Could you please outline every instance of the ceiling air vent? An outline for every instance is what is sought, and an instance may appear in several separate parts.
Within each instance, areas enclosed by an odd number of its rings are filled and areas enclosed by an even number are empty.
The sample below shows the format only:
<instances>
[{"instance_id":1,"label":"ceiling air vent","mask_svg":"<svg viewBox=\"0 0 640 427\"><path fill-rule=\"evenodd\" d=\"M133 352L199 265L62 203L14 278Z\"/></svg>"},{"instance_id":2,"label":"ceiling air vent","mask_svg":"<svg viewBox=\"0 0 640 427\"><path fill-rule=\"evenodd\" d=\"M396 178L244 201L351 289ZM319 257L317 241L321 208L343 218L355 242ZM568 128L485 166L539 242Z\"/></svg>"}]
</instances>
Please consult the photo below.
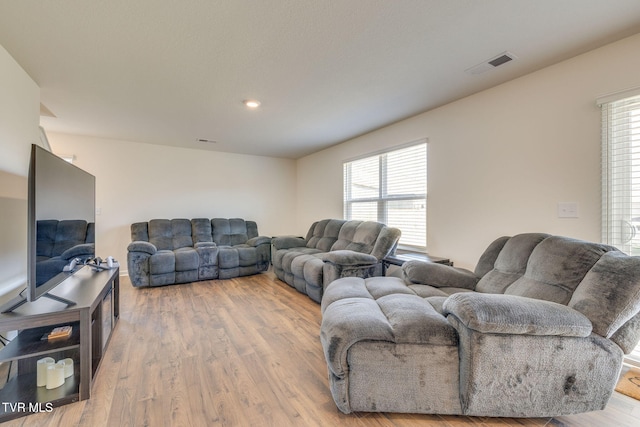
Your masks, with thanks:
<instances>
[{"instance_id":1,"label":"ceiling air vent","mask_svg":"<svg viewBox=\"0 0 640 427\"><path fill-rule=\"evenodd\" d=\"M481 74L485 72L493 69L517 58L515 55L509 52L505 52L482 63L468 69L464 71L469 74Z\"/></svg>"},{"instance_id":2,"label":"ceiling air vent","mask_svg":"<svg viewBox=\"0 0 640 427\"><path fill-rule=\"evenodd\" d=\"M202 143L209 143L213 144L217 143L217 141L208 139L201 138L197 138L196 141Z\"/></svg>"}]
</instances>

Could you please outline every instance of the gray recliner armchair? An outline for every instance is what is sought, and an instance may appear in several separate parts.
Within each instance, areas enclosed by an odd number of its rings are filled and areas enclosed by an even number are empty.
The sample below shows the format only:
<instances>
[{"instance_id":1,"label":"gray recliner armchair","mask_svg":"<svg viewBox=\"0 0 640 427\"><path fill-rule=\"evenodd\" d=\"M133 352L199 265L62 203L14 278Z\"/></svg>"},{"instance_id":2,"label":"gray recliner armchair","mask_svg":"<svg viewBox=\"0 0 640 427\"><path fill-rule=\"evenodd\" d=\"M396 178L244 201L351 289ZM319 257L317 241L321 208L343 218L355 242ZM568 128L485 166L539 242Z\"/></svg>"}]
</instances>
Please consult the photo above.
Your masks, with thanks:
<instances>
[{"instance_id":1,"label":"gray recliner armchair","mask_svg":"<svg viewBox=\"0 0 640 427\"><path fill-rule=\"evenodd\" d=\"M403 277L349 278L340 279L327 286L322 303L321 341L328 367L331 394L341 412L366 411L452 414L503 417L545 417L604 409L617 382L624 355L630 353L640 340L640 257L627 256L610 246L562 237L536 233L496 239L482 255L474 271L432 263L409 261L402 266Z\"/></svg>"}]
</instances>

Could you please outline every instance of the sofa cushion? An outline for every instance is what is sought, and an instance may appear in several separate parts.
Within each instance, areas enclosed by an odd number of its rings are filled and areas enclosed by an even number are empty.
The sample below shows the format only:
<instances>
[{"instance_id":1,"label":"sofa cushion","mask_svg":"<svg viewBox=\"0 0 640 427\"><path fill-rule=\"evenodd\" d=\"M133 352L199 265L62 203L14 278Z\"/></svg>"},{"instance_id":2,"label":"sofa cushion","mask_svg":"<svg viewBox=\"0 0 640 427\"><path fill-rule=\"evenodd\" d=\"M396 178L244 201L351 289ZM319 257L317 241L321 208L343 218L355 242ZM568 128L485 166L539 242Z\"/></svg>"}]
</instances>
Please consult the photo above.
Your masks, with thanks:
<instances>
[{"instance_id":1,"label":"sofa cushion","mask_svg":"<svg viewBox=\"0 0 640 427\"><path fill-rule=\"evenodd\" d=\"M159 251L168 250L174 250L173 246L171 225L171 221L167 219L151 219L148 224L148 232L149 242L153 244Z\"/></svg>"},{"instance_id":2,"label":"sofa cushion","mask_svg":"<svg viewBox=\"0 0 640 427\"><path fill-rule=\"evenodd\" d=\"M219 245L233 246L236 245L246 243L249 238L245 221L239 218L226 219L222 218L215 218L211 220L213 235L213 240Z\"/></svg>"},{"instance_id":3,"label":"sofa cushion","mask_svg":"<svg viewBox=\"0 0 640 427\"><path fill-rule=\"evenodd\" d=\"M157 275L175 272L175 256L173 251L167 250L159 250L157 253L149 257L149 271L151 275Z\"/></svg>"},{"instance_id":4,"label":"sofa cushion","mask_svg":"<svg viewBox=\"0 0 640 427\"><path fill-rule=\"evenodd\" d=\"M131 228L131 241L133 242L140 241L149 242L148 226L148 222L138 222L131 224L130 230Z\"/></svg>"},{"instance_id":5,"label":"sofa cushion","mask_svg":"<svg viewBox=\"0 0 640 427\"><path fill-rule=\"evenodd\" d=\"M172 244L174 250L187 247L193 247L194 244L192 236L192 225L190 219L172 219L171 222Z\"/></svg>"},{"instance_id":6,"label":"sofa cushion","mask_svg":"<svg viewBox=\"0 0 640 427\"><path fill-rule=\"evenodd\" d=\"M506 288L521 277L526 270L527 264L530 256L535 247L549 235L538 233L526 233L511 237L504 245L496 259L493 269L485 274L478 283L475 290L479 292L492 293L504 293Z\"/></svg>"},{"instance_id":7,"label":"sofa cushion","mask_svg":"<svg viewBox=\"0 0 640 427\"><path fill-rule=\"evenodd\" d=\"M581 313L568 307L557 303L510 295L471 293L459 293L450 296L443 304L444 314L453 316L467 328L486 334L507 334L557 336L586 337L590 335L592 328L590 320Z\"/></svg>"},{"instance_id":8,"label":"sofa cushion","mask_svg":"<svg viewBox=\"0 0 640 427\"><path fill-rule=\"evenodd\" d=\"M174 251L175 259L175 272L181 272L193 270L197 270L199 266L200 257L194 248L181 248Z\"/></svg>"},{"instance_id":9,"label":"sofa cushion","mask_svg":"<svg viewBox=\"0 0 640 427\"><path fill-rule=\"evenodd\" d=\"M87 222L83 220L63 220L58 222L56 230L55 239L52 250L52 256L59 256L68 249L74 246L85 243L87 232Z\"/></svg>"},{"instance_id":10,"label":"sofa cushion","mask_svg":"<svg viewBox=\"0 0 640 427\"><path fill-rule=\"evenodd\" d=\"M206 218L196 218L191 220L192 234L192 239L195 247L200 243L213 242L212 233L212 228L211 221Z\"/></svg>"},{"instance_id":11,"label":"sofa cushion","mask_svg":"<svg viewBox=\"0 0 640 427\"><path fill-rule=\"evenodd\" d=\"M437 297L442 297L446 298L446 297L450 296L442 290L433 286L427 285L415 284L417 285L407 285L408 288L412 290L415 294L420 296L424 298Z\"/></svg>"},{"instance_id":12,"label":"sofa cushion","mask_svg":"<svg viewBox=\"0 0 640 427\"><path fill-rule=\"evenodd\" d=\"M557 236L551 236L542 241L533 251L529 259L525 274L506 289L505 294L522 296L555 302L567 305L574 291L590 269L594 266L604 253L614 249L610 246Z\"/></svg>"},{"instance_id":13,"label":"sofa cushion","mask_svg":"<svg viewBox=\"0 0 640 427\"><path fill-rule=\"evenodd\" d=\"M51 258L53 255L53 249L56 238L56 235L58 220L37 220L36 237L37 241L36 250L36 255L39 257Z\"/></svg>"},{"instance_id":14,"label":"sofa cushion","mask_svg":"<svg viewBox=\"0 0 640 427\"><path fill-rule=\"evenodd\" d=\"M588 317L593 324L594 332L604 337L609 338L624 324L636 315L640 310L640 257L630 257L618 251L610 251L602 256L584 278L574 293L568 305L579 311Z\"/></svg>"},{"instance_id":15,"label":"sofa cushion","mask_svg":"<svg viewBox=\"0 0 640 427\"><path fill-rule=\"evenodd\" d=\"M348 368L346 354L350 347L357 342L373 340L390 342L398 344L429 344L439 346L456 346L458 342L457 333L444 317L438 313L429 302L406 289L399 288L396 278L344 278L333 282L328 286L322 303L323 313L321 331L321 338L329 368L335 375L342 376ZM382 291L385 282L401 292ZM371 293L380 290L378 298ZM352 288L346 293L342 292L344 288Z\"/></svg>"},{"instance_id":16,"label":"sofa cushion","mask_svg":"<svg viewBox=\"0 0 640 427\"><path fill-rule=\"evenodd\" d=\"M614 342L623 350L624 354L628 354L632 352L640 340L640 312L625 323L611 336L611 340Z\"/></svg>"},{"instance_id":17,"label":"sofa cushion","mask_svg":"<svg viewBox=\"0 0 640 427\"><path fill-rule=\"evenodd\" d=\"M480 258L474 270L474 274L478 277L481 278L486 274L493 269L498 256L500 252L506 243L510 238L509 236L503 236L493 241L489 246L483 253Z\"/></svg>"},{"instance_id":18,"label":"sofa cushion","mask_svg":"<svg viewBox=\"0 0 640 427\"><path fill-rule=\"evenodd\" d=\"M372 251L380 232L384 225L380 223L371 221L359 221L353 220L344 223L338 235L338 239L331 247L330 251L341 250L350 250L363 253L370 254Z\"/></svg>"},{"instance_id":19,"label":"sofa cushion","mask_svg":"<svg viewBox=\"0 0 640 427\"><path fill-rule=\"evenodd\" d=\"M318 249L323 252L328 252L337 240L343 224L348 221L335 219L326 219L317 222L312 225L307 235L307 247Z\"/></svg>"},{"instance_id":20,"label":"sofa cushion","mask_svg":"<svg viewBox=\"0 0 640 427\"><path fill-rule=\"evenodd\" d=\"M300 254L292 259L290 266L290 271L294 276L302 278L304 277L304 267L307 262L312 260L316 260L320 262L320 267L322 267L322 261L315 256L311 254Z\"/></svg>"},{"instance_id":21,"label":"sofa cushion","mask_svg":"<svg viewBox=\"0 0 640 427\"><path fill-rule=\"evenodd\" d=\"M423 284L438 288L445 287L455 287L473 290L478 282L478 277L473 273L465 269L452 267L447 265L431 262L427 262L416 260L409 260L402 265L402 275L406 282L412 284Z\"/></svg>"}]
</instances>

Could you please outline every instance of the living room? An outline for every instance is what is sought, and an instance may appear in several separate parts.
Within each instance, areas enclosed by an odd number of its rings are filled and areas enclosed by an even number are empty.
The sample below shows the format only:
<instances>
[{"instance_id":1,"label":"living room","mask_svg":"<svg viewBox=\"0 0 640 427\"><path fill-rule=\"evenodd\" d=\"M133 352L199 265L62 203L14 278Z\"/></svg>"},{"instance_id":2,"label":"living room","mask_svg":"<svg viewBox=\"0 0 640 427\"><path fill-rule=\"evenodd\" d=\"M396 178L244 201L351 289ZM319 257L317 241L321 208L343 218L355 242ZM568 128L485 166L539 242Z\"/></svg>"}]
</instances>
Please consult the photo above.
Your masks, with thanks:
<instances>
[{"instance_id":1,"label":"living room","mask_svg":"<svg viewBox=\"0 0 640 427\"><path fill-rule=\"evenodd\" d=\"M450 258L457 267L473 268L482 252L496 237L526 232L545 232L597 242L601 240L601 110L596 104L598 97L639 86L640 27L636 18L634 27L624 28L620 36L593 42L595 46L559 61L550 59L529 73L315 151L292 157L234 152L226 146L222 150L181 147L106 136L50 130L57 119L40 115L40 102L46 104L47 82L36 82L17 58L20 52L10 52L0 37L1 101L2 170L21 186L27 171L29 146L39 140L38 125L42 123L54 153L74 156L74 164L96 176L96 238L98 255L112 255L125 266L131 223L157 218L240 217L256 221L262 235L304 235L311 223L321 218L343 218L342 164L346 160L424 139L428 140L428 201L427 244L429 254ZM2 285L13 287L25 266L15 262L16 255L2 257ZM573 202L580 208L576 218L558 218L558 203ZM247 111L247 123L270 107L268 99L262 99L262 111ZM496 45L494 55L510 48ZM58 116L54 105L46 105ZM27 251L18 246L17 254ZM469 67L479 62L470 60Z\"/></svg>"}]
</instances>

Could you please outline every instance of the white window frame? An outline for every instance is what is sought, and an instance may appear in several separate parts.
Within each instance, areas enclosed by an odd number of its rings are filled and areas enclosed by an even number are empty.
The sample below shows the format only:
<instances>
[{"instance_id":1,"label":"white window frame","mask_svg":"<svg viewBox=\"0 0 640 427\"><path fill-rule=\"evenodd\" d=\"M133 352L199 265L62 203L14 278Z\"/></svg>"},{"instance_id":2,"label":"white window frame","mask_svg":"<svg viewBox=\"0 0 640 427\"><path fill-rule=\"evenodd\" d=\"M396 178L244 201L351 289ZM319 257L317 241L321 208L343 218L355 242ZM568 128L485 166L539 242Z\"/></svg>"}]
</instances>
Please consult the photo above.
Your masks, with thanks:
<instances>
[{"instance_id":1,"label":"white window frame","mask_svg":"<svg viewBox=\"0 0 640 427\"><path fill-rule=\"evenodd\" d=\"M602 110L602 242L613 245L627 254L637 255L640 238L640 225L638 221L640 215L640 137L637 132L640 125L640 87L601 97L596 101ZM625 359L625 363L640 367L640 344Z\"/></svg>"},{"instance_id":2,"label":"white window frame","mask_svg":"<svg viewBox=\"0 0 640 427\"><path fill-rule=\"evenodd\" d=\"M426 178L428 140L426 138L415 141L346 160L343 163L343 212L344 218L348 220L362 218L353 218L352 213L352 206L357 203L377 203L377 221L389 225L388 220L388 213L387 209L389 202L412 201L416 201L424 203L425 216L424 221L424 245L410 245L402 242L402 236L400 239L399 248L421 252L426 252L426 240L427 234L426 230L427 192L427 176ZM386 160L388 154L419 145L425 145L425 174L424 178L425 184L425 192L416 194L412 193L389 195L387 192L387 167ZM353 198L351 192L351 169L355 161L378 157L379 165L379 172L378 195L374 197L357 198ZM390 224L392 226L398 225Z\"/></svg>"}]
</instances>

